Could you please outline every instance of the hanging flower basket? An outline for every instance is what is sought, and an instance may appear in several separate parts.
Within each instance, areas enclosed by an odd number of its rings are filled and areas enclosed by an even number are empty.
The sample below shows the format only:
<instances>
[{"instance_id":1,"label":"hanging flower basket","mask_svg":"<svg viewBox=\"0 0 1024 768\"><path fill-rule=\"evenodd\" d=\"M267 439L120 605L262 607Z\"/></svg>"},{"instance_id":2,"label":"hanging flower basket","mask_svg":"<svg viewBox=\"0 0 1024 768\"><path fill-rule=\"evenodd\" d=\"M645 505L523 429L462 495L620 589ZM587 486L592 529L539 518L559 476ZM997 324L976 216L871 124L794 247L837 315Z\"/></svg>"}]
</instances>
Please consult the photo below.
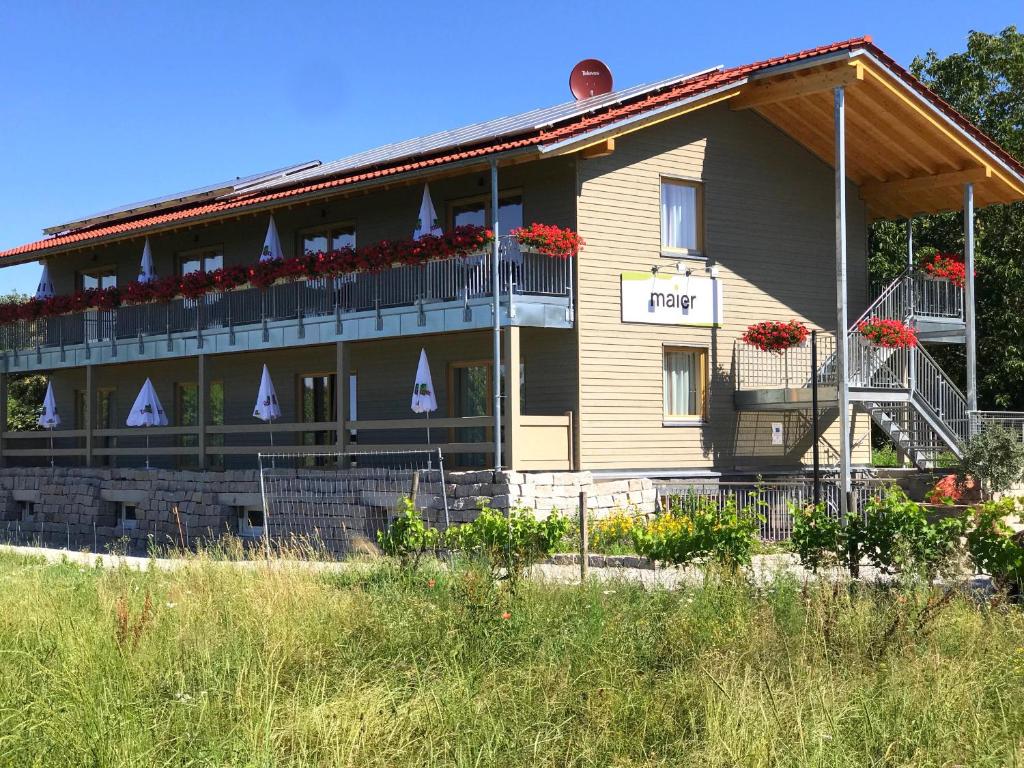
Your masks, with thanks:
<instances>
[{"instance_id":1,"label":"hanging flower basket","mask_svg":"<svg viewBox=\"0 0 1024 768\"><path fill-rule=\"evenodd\" d=\"M916 329L898 320L873 317L858 324L858 332L875 346L890 349L908 349L917 346L917 333Z\"/></svg>"},{"instance_id":2,"label":"hanging flower basket","mask_svg":"<svg viewBox=\"0 0 1024 768\"><path fill-rule=\"evenodd\" d=\"M510 233L524 249L554 258L564 259L578 256L579 252L585 243L578 233L566 228L562 228L552 225L534 223L527 226L513 229Z\"/></svg>"},{"instance_id":3,"label":"hanging flower basket","mask_svg":"<svg viewBox=\"0 0 1024 768\"><path fill-rule=\"evenodd\" d=\"M809 332L804 324L794 319L788 322L772 321L764 321L750 326L742 336L742 342L766 352L781 354L786 350L802 343L807 339Z\"/></svg>"},{"instance_id":4,"label":"hanging flower basket","mask_svg":"<svg viewBox=\"0 0 1024 768\"><path fill-rule=\"evenodd\" d=\"M922 259L918 266L924 274L937 279L945 279L959 287L964 287L966 280L966 270L964 262L960 254L937 252Z\"/></svg>"}]
</instances>

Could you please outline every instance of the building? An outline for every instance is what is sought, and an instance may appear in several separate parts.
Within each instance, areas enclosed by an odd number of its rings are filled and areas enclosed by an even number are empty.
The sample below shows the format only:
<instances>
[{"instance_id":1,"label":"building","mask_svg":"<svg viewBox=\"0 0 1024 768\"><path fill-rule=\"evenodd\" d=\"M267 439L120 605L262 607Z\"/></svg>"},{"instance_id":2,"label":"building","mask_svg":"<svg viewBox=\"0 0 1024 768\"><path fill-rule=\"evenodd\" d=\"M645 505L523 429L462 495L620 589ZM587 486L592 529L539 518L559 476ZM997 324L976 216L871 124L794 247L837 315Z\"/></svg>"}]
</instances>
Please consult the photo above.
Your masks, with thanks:
<instances>
[{"instance_id":1,"label":"building","mask_svg":"<svg viewBox=\"0 0 1024 768\"><path fill-rule=\"evenodd\" d=\"M42 259L58 296L117 286L118 306L65 305L63 315L15 318L0 327L0 388L13 376L44 371L53 383L63 426L52 434L2 432L0 459L9 468L55 462L58 468L132 468L148 459L166 470L253 468L258 451L277 450L411 449L427 444L423 418L409 412L409 396L420 348L429 354L439 405L430 427L451 468L501 467L516 471L586 471L602 476L720 476L801 472L809 468L812 452L811 380L820 380L821 462L845 476L869 459L871 421L881 426L914 463L927 468L941 451L958 452L976 410L973 303L973 207L1024 200L1024 167L864 37L739 67L712 69L376 149L329 163L311 162L54 226L39 241L0 251L0 267ZM148 241L157 276L182 275L255 264L272 215L285 257L410 239L426 182L443 227L489 226L500 236L478 252L385 269L129 305L124 299ZM872 220L964 209L967 234L965 288L913 270L873 297L867 279L867 231ZM910 321L925 342L967 344L968 392L962 393L922 346L879 351L856 328L860 316ZM816 370L807 343L779 355L755 350L740 339L754 322L793 319L818 330ZM535 222L578 232L586 244L576 258L552 258L509 239L511 229ZM126 428L126 414L146 377L152 380L168 413L169 427ZM269 426L251 417L262 365L267 364L276 383L283 417Z\"/></svg>"}]
</instances>

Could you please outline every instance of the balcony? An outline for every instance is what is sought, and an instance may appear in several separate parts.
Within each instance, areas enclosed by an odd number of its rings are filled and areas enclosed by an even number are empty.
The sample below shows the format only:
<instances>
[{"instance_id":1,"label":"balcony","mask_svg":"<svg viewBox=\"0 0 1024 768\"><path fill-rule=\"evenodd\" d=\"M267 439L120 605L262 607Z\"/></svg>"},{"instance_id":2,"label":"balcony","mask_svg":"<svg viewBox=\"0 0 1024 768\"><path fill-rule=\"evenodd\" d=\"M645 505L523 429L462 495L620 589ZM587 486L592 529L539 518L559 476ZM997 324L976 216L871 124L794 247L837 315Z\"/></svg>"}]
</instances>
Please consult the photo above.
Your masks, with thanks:
<instances>
[{"instance_id":1,"label":"balcony","mask_svg":"<svg viewBox=\"0 0 1024 768\"><path fill-rule=\"evenodd\" d=\"M468 257L439 260L413 266L397 266L382 272L361 272L341 277L273 284L265 290L249 287L194 299L179 298L166 302L88 311L0 326L0 349L9 373L86 365L293 346L486 328L492 326L492 252ZM573 262L517 249L515 253L503 253L499 265L500 320L503 325L566 328L573 326L572 274Z\"/></svg>"}]
</instances>

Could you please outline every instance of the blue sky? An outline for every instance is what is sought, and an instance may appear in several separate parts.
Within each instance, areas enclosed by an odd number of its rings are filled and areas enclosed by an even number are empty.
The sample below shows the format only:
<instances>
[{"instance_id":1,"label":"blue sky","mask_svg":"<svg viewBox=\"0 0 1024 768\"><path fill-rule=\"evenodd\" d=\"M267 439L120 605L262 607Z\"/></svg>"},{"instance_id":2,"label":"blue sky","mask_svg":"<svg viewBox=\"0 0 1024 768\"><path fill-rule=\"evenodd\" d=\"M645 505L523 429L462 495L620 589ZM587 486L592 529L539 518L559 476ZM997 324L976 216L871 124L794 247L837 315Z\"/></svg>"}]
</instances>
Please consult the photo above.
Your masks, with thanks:
<instances>
[{"instance_id":1,"label":"blue sky","mask_svg":"<svg viewBox=\"0 0 1024 768\"><path fill-rule=\"evenodd\" d=\"M568 100L567 79L572 65L582 58L599 57L612 68L617 88L722 64L730 66L867 33L903 65L930 48L945 54L963 49L969 29L996 33L1011 24L1024 25L1023 0L950 0L838 3L735 0L721 3L621 1L559 2L269 2L248 1L207 3L7 3L0 7L0 150L4 184L0 192L0 248L38 239L42 227L123 204L310 159L330 160L371 146ZM34 292L39 269L35 264L0 270L0 291Z\"/></svg>"}]
</instances>

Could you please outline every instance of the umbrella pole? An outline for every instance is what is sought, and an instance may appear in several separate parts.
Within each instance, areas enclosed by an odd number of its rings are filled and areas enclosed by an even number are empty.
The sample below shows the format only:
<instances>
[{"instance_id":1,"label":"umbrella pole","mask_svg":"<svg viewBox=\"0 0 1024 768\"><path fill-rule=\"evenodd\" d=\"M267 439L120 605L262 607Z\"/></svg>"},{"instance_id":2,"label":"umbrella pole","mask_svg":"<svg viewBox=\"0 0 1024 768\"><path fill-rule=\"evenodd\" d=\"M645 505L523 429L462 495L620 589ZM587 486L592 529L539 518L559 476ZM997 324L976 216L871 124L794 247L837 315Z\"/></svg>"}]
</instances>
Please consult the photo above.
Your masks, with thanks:
<instances>
[{"instance_id":1,"label":"umbrella pole","mask_svg":"<svg viewBox=\"0 0 1024 768\"><path fill-rule=\"evenodd\" d=\"M273 438L273 432L272 428L274 420L272 417L269 421L271 428L269 431L269 438L270 446L272 449L274 445ZM272 469L276 467L276 459L273 454L273 449L271 452Z\"/></svg>"},{"instance_id":2,"label":"umbrella pole","mask_svg":"<svg viewBox=\"0 0 1024 768\"><path fill-rule=\"evenodd\" d=\"M427 438L428 460L428 469L432 469L431 455L429 452L431 444L430 429L429 419L430 417L430 413L429 409L426 413L426 430Z\"/></svg>"},{"instance_id":3,"label":"umbrella pole","mask_svg":"<svg viewBox=\"0 0 1024 768\"><path fill-rule=\"evenodd\" d=\"M49 439L50 457L50 461L51 469L54 468L55 464L53 452L53 433L52 428L49 431Z\"/></svg>"},{"instance_id":4,"label":"umbrella pole","mask_svg":"<svg viewBox=\"0 0 1024 768\"><path fill-rule=\"evenodd\" d=\"M147 453L146 458L146 469L149 470L150 468L150 459L149 455L150 443L150 436L147 430L146 435L146 449Z\"/></svg>"}]
</instances>

